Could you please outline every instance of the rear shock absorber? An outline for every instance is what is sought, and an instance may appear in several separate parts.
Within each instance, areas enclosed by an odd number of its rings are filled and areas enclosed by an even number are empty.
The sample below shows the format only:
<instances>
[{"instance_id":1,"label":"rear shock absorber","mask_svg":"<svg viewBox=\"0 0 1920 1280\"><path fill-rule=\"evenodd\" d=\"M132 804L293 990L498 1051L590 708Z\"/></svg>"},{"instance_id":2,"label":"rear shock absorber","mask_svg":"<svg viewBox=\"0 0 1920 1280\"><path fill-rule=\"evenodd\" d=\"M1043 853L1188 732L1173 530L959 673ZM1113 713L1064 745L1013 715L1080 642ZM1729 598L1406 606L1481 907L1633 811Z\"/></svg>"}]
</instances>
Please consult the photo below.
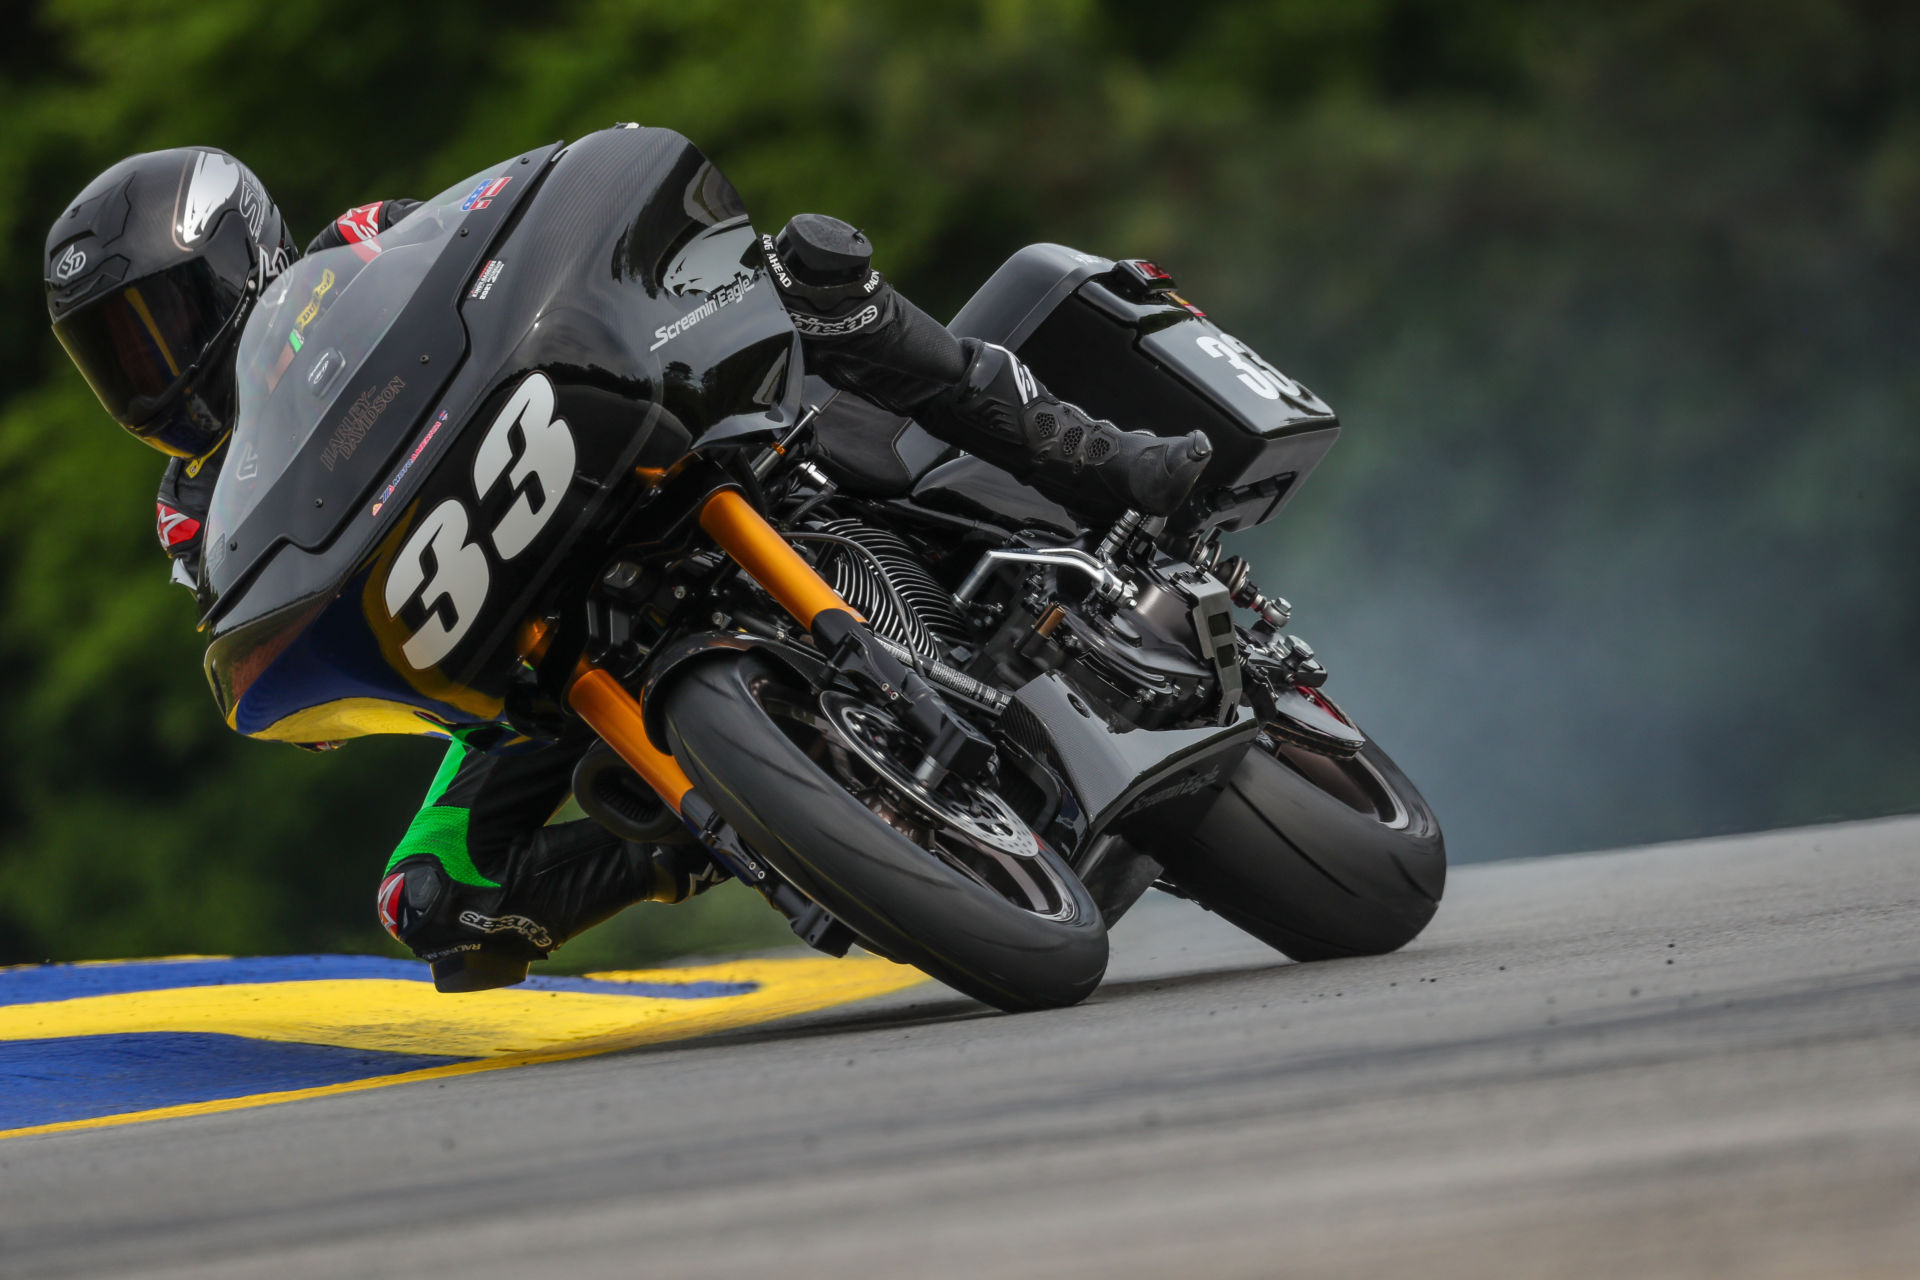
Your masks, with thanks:
<instances>
[{"instance_id":1,"label":"rear shock absorber","mask_svg":"<svg viewBox=\"0 0 1920 1280\"><path fill-rule=\"evenodd\" d=\"M1110 565L1139 529L1143 520L1142 514L1135 510L1128 510L1113 525L1096 549L1095 556L1101 562Z\"/></svg>"}]
</instances>

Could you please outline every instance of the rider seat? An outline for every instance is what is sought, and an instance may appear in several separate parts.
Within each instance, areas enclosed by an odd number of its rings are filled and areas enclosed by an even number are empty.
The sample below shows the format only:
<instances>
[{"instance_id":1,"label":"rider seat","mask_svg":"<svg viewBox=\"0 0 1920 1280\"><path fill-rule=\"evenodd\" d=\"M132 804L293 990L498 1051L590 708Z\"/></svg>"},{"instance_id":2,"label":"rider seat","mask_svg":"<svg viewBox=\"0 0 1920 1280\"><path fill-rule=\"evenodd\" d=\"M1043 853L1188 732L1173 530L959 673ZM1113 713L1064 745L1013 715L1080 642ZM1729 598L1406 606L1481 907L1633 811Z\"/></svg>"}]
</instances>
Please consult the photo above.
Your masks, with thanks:
<instances>
[{"instance_id":1,"label":"rider seat","mask_svg":"<svg viewBox=\"0 0 1920 1280\"><path fill-rule=\"evenodd\" d=\"M820 407L814 428L816 450L823 467L844 490L857 496L881 499L908 495L917 479L958 450L937 439L906 417L895 415L850 392L837 390L821 379L810 375L806 381L806 402Z\"/></svg>"}]
</instances>

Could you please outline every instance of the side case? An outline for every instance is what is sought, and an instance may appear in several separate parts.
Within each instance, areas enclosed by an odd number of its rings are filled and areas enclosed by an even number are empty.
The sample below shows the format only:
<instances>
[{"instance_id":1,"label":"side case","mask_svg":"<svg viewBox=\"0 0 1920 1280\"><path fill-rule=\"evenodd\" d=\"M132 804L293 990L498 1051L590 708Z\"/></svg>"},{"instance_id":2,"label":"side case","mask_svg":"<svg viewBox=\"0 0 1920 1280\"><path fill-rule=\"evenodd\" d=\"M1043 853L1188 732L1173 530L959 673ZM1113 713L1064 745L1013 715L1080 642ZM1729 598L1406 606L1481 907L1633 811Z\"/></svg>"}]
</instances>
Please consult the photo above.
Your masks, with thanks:
<instances>
[{"instance_id":1,"label":"side case","mask_svg":"<svg viewBox=\"0 0 1920 1280\"><path fill-rule=\"evenodd\" d=\"M1148 262L1108 260L1052 243L1026 246L1006 262L959 312L949 326L956 334L1002 344L1022 356L1051 391L1122 427L1178 436L1197 427L1208 433L1216 452L1183 519L1193 527L1244 528L1273 518L1332 445L1340 427L1329 406L1175 294L1172 279Z\"/></svg>"}]
</instances>

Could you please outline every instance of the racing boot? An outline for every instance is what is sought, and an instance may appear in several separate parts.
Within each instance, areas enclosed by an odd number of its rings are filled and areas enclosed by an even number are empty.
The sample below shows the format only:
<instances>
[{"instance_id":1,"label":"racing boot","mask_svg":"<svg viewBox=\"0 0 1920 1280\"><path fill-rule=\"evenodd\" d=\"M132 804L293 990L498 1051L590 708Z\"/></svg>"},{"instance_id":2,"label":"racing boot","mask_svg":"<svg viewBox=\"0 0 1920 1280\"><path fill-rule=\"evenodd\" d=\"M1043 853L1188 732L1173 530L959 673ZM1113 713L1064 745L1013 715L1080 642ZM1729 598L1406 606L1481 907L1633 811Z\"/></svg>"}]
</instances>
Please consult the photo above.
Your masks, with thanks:
<instances>
[{"instance_id":1,"label":"racing boot","mask_svg":"<svg viewBox=\"0 0 1920 1280\"><path fill-rule=\"evenodd\" d=\"M968 356L967 374L955 388L920 408L919 419L929 431L1006 470L1090 524L1110 520L1131 509L1149 516L1171 515L1185 501L1212 455L1211 442L1202 430L1171 438L1144 431L1124 432L1048 392L1025 364L1004 347L966 338L962 344Z\"/></svg>"},{"instance_id":2,"label":"racing boot","mask_svg":"<svg viewBox=\"0 0 1920 1280\"><path fill-rule=\"evenodd\" d=\"M432 853L413 854L391 867L376 893L377 913L389 933L430 964L436 988L442 992L471 992L512 985L525 980L530 962L545 958L564 942L639 901L682 902L718 882L725 875L696 844L653 846L619 840L590 820L543 827L513 845L497 882L489 881L469 864L452 870Z\"/></svg>"}]
</instances>

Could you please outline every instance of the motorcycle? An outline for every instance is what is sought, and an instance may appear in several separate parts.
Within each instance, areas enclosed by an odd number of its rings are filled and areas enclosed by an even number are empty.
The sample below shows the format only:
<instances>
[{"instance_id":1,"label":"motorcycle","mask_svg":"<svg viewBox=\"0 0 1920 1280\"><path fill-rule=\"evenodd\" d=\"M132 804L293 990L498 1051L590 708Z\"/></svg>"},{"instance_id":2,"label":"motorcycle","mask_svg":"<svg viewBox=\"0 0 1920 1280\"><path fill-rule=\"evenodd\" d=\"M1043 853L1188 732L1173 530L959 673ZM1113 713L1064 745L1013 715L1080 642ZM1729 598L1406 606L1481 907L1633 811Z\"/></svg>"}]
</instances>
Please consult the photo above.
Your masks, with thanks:
<instances>
[{"instance_id":1,"label":"motorcycle","mask_svg":"<svg viewBox=\"0 0 1920 1280\"><path fill-rule=\"evenodd\" d=\"M210 512L202 578L209 682L229 726L254 738L309 744L372 734L480 735L469 741L550 740L583 723L599 739L575 770L575 795L588 814L629 840L696 842L818 949L841 956L856 943L1005 1011L1067 1006L1095 990L1108 961L1107 929L1153 886L1193 900L1297 960L1389 952L1416 936L1436 911L1446 871L1434 813L1393 763L1322 690L1327 671L1222 536L1275 518L1334 442L1339 423L1323 401L1204 316L1154 264L1029 245L991 276L950 327L1014 349L1055 392L1125 427L1208 431L1215 454L1180 512L1089 529L1032 489L887 412L810 377L737 192L688 140L667 130L623 126L519 155L447 190L377 239L303 258L266 288L240 339L238 422Z\"/></svg>"}]
</instances>

